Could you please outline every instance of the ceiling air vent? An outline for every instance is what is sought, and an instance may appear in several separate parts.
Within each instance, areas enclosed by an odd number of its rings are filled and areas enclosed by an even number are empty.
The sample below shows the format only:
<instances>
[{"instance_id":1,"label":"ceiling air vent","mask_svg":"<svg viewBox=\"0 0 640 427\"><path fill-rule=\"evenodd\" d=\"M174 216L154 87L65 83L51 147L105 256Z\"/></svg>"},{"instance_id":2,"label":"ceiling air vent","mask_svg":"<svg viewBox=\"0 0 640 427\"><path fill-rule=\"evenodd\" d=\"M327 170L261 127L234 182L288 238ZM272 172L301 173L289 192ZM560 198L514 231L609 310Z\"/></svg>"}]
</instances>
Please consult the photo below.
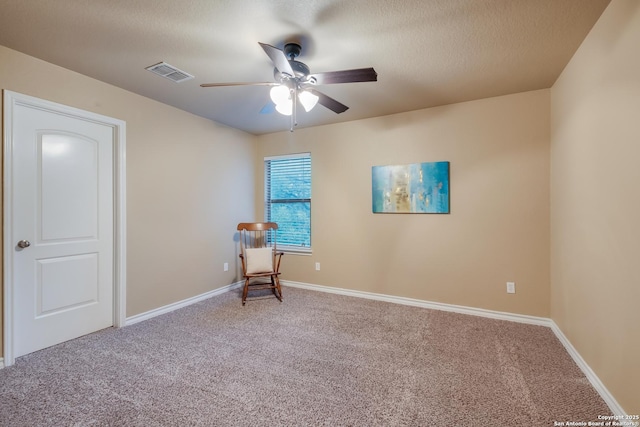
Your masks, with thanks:
<instances>
[{"instance_id":1,"label":"ceiling air vent","mask_svg":"<svg viewBox=\"0 0 640 427\"><path fill-rule=\"evenodd\" d=\"M159 63L146 68L146 70L150 71L155 74L173 81L177 83L183 82L194 78L194 76L189 74L170 65L164 62Z\"/></svg>"}]
</instances>

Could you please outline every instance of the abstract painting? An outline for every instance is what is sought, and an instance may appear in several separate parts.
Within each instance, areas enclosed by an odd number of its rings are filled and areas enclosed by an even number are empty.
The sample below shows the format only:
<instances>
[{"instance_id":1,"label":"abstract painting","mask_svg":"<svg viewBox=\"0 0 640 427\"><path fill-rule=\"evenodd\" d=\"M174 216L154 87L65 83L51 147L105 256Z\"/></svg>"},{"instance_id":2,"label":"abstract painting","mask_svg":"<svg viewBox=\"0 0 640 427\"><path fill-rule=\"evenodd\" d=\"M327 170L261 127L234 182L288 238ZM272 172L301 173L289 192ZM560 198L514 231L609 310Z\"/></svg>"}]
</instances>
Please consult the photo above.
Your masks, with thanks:
<instances>
[{"instance_id":1,"label":"abstract painting","mask_svg":"<svg viewBox=\"0 0 640 427\"><path fill-rule=\"evenodd\" d=\"M428 162L405 165L385 166L372 166L372 205L373 213L449 213L449 162Z\"/></svg>"}]
</instances>

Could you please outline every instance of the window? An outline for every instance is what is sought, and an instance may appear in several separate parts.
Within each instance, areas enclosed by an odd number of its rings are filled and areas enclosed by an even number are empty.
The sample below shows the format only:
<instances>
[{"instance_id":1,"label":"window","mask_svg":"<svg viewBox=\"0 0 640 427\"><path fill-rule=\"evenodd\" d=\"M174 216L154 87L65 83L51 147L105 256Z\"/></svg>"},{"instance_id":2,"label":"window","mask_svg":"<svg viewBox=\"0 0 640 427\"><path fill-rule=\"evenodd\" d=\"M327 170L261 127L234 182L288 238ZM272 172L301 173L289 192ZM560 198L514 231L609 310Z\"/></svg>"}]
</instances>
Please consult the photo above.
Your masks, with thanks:
<instances>
[{"instance_id":1,"label":"window","mask_svg":"<svg viewBox=\"0 0 640 427\"><path fill-rule=\"evenodd\" d=\"M270 222L275 222L279 225L278 234L278 246L285 250L304 252L309 252L311 248L311 164L310 152L292 155L265 158L265 221Z\"/></svg>"}]
</instances>

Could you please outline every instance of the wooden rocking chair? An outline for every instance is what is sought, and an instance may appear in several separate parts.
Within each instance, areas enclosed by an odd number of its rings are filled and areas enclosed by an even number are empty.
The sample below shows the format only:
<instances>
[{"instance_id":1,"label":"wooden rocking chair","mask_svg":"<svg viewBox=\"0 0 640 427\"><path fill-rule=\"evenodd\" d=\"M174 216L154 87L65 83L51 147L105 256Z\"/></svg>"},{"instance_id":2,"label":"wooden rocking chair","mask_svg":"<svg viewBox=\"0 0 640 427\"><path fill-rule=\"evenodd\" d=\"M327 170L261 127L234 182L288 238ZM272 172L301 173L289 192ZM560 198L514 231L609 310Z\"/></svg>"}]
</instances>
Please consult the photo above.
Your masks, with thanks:
<instances>
[{"instance_id":1,"label":"wooden rocking chair","mask_svg":"<svg viewBox=\"0 0 640 427\"><path fill-rule=\"evenodd\" d=\"M279 269L281 258L284 253L277 251L277 241L276 243L278 224L271 222L259 222L255 223L238 223L237 230L239 231L242 267L245 281L241 305L245 305L249 290L271 289L280 302L282 299L282 292L279 280Z\"/></svg>"}]
</instances>

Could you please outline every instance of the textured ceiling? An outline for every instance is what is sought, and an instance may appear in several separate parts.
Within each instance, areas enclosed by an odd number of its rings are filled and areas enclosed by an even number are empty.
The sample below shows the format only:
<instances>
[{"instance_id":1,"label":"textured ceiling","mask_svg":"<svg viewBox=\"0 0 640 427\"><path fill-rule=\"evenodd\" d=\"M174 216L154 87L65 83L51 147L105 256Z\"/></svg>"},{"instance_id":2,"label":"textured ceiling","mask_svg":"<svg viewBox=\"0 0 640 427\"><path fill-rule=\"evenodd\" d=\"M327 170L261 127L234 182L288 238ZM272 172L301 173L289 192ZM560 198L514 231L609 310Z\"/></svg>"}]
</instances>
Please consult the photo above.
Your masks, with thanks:
<instances>
[{"instance_id":1,"label":"textured ceiling","mask_svg":"<svg viewBox=\"0 0 640 427\"><path fill-rule=\"evenodd\" d=\"M351 108L339 115L321 106L298 116L299 128L384 115L471 100L551 87L610 0L217 0L0 0L0 44L52 63L238 129L257 134L288 130L289 119L276 113L260 113L269 100L268 86L247 86L200 88L202 82L273 82L273 66L258 41L280 47L287 41L300 41L303 50L299 60L309 65L312 73L374 66L378 74L378 82L325 85L317 88ZM195 79L178 84L152 74L144 68L163 61L194 75Z\"/></svg>"}]
</instances>

